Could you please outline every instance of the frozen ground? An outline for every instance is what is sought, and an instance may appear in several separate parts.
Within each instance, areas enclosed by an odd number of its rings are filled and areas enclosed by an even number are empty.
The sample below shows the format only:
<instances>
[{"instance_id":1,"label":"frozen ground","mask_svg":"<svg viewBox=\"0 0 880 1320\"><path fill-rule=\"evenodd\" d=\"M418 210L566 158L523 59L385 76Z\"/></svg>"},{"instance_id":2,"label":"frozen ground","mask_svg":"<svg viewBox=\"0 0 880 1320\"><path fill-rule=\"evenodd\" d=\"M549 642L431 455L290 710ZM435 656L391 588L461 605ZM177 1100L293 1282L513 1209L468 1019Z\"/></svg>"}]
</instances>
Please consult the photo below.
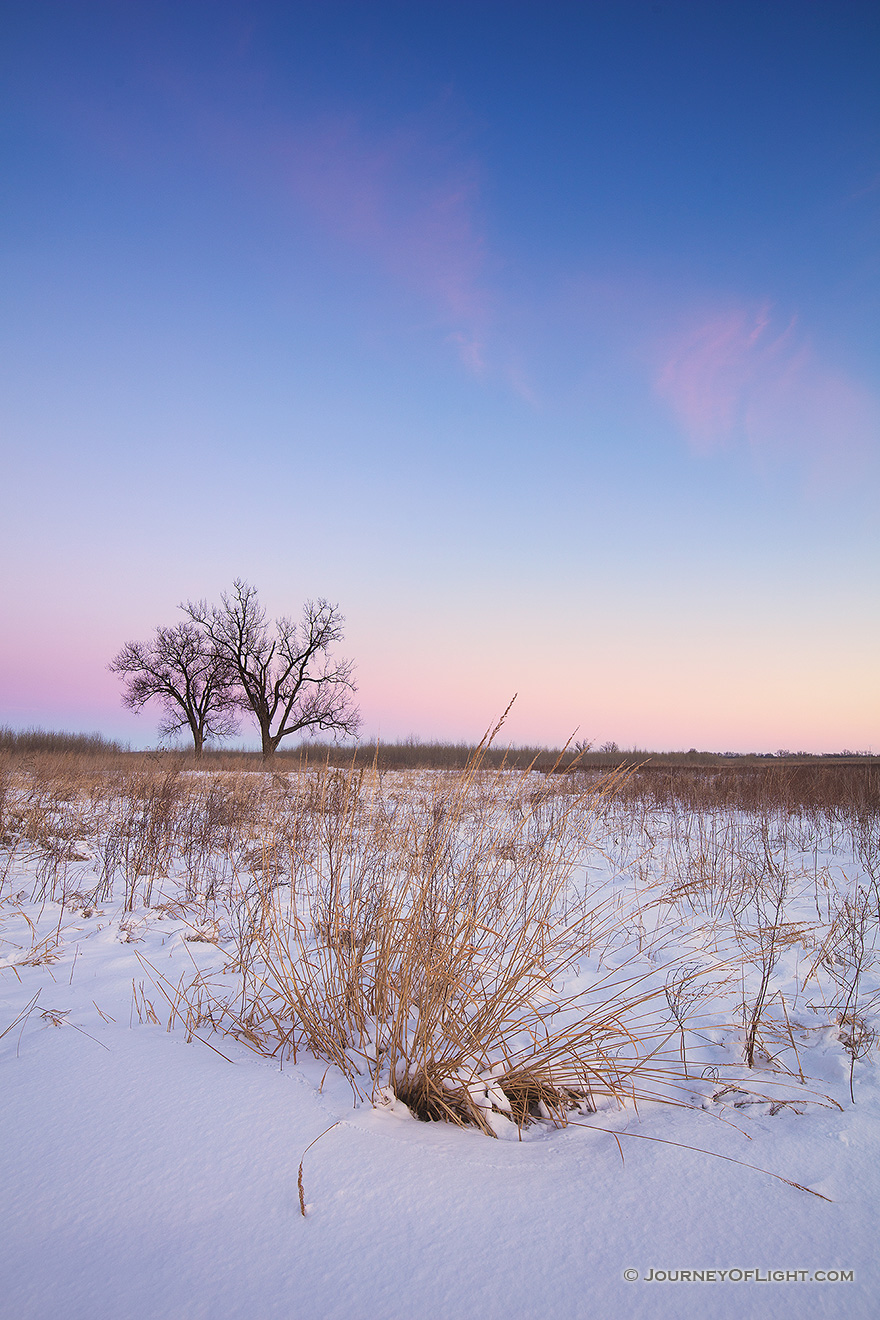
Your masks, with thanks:
<instances>
[{"instance_id":1,"label":"frozen ground","mask_svg":"<svg viewBox=\"0 0 880 1320\"><path fill-rule=\"evenodd\" d=\"M849 1094L850 1061L819 978L804 986L814 944L789 942L774 974L791 1019L790 1050L769 1051L753 1073L733 1065L741 1059L742 1031L732 1020L730 991L700 1003L701 1022L728 1022L729 1030L689 1031L686 1043L695 1084L691 1108L651 1103L578 1115L568 1127L500 1125L502 1140L442 1123L420 1123L401 1105L355 1104L351 1087L337 1070L300 1052L296 1061L261 1056L232 1035L202 1027L190 1040L161 991L199 970L232 988L228 929L197 921L192 910L170 906L175 877L129 912L120 898L88 903L31 898L38 864L23 850L6 871L0 939L0 1071L2 1077L0 1285L4 1314L31 1318L290 1317L355 1320L433 1317L760 1316L875 1316L878 1306L875 1211L880 1187L880 1115L875 1048L854 1064L854 1105ZM594 860L597 885L620 887L661 862L609 827L608 857ZM673 932L691 958L706 921L668 905L661 908L667 950ZM855 861L827 853L812 856L814 898L817 872L853 883ZM804 921L811 901L804 851L790 850L784 862L800 879ZM297 1171L307 1145L330 1128L303 1158L304 1218L300 1212ZM93 858L83 844L79 893ZM869 1001L876 983L870 967L863 987ZM770 1092L788 1103L751 1102ZM649 954L652 931L637 936ZM680 1277L715 1270L715 1278Z\"/></svg>"}]
</instances>

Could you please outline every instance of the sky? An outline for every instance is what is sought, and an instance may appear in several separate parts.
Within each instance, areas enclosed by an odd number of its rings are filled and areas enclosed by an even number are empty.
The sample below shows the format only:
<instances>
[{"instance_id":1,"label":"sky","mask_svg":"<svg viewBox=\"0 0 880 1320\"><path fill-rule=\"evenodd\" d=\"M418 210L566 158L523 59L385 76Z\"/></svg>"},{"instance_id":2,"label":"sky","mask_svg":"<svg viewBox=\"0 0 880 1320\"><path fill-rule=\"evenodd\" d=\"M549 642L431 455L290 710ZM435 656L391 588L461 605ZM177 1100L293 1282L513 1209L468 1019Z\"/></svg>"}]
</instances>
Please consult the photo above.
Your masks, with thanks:
<instances>
[{"instance_id":1,"label":"sky","mask_svg":"<svg viewBox=\"0 0 880 1320\"><path fill-rule=\"evenodd\" d=\"M880 9L867 3L354 3L79 3L0 5L0 554L0 724L92 731L151 745L161 711L126 712L108 662L124 643L176 622L185 599L218 600L237 577L255 584L270 615L297 615L308 598L339 604L366 737L477 740L517 693L504 738L558 746L570 736L646 749L880 750Z\"/></svg>"}]
</instances>

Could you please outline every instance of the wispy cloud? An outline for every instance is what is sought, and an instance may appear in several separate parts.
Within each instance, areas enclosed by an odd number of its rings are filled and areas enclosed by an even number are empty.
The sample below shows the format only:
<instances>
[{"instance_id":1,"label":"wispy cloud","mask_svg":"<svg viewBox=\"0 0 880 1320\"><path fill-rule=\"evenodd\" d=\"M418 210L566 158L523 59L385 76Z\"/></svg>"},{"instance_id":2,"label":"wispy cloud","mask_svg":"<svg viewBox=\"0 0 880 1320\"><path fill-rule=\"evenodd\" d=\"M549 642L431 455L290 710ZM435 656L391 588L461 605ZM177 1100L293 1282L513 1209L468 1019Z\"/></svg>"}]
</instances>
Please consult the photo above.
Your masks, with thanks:
<instances>
[{"instance_id":1,"label":"wispy cloud","mask_svg":"<svg viewBox=\"0 0 880 1320\"><path fill-rule=\"evenodd\" d=\"M282 148L282 167L287 186L298 203L306 208L324 231L368 254L392 278L430 303L465 365L479 375L484 369L485 336L490 316L490 302L482 277L486 249L477 223L478 175L474 165L444 159L427 134L411 128L383 135L365 130L354 117L331 119L291 132Z\"/></svg>"},{"instance_id":2,"label":"wispy cloud","mask_svg":"<svg viewBox=\"0 0 880 1320\"><path fill-rule=\"evenodd\" d=\"M378 127L359 111L341 111L310 119L265 111L262 105L262 70L232 61L234 91L205 82L168 58L141 56L137 65L144 100L117 110L111 89L97 92L67 81L58 93L69 132L86 137L108 156L134 170L155 169L169 158L169 141L183 162L211 160L221 174L243 180L252 199L276 205L281 194L324 235L355 251L398 286L421 298L442 339L453 347L469 371L483 374L493 304L485 278L486 250L480 215L480 168L469 148L460 120L468 118L447 97L391 125ZM246 57L251 31L246 24L234 35L238 53Z\"/></svg>"},{"instance_id":3,"label":"wispy cloud","mask_svg":"<svg viewBox=\"0 0 880 1320\"><path fill-rule=\"evenodd\" d=\"M791 456L805 461L813 475L850 475L880 449L880 402L868 388L824 362L794 317L778 319L769 303L749 309L736 307L696 321L690 329L663 345L655 381L656 392L667 403L695 453L703 455L738 444L747 444L761 462Z\"/></svg>"}]
</instances>

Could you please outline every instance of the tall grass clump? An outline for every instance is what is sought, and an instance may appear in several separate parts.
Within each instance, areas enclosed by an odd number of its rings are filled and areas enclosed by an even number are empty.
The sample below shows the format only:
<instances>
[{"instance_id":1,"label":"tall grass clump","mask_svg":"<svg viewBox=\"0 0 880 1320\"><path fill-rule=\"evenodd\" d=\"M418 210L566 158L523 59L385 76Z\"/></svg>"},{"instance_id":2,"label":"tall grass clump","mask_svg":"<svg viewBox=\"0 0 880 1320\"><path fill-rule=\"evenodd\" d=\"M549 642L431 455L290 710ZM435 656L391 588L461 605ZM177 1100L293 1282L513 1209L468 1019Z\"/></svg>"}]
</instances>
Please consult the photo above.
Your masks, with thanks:
<instances>
[{"instance_id":1,"label":"tall grass clump","mask_svg":"<svg viewBox=\"0 0 880 1320\"><path fill-rule=\"evenodd\" d=\"M430 792L390 801L381 794L379 779L354 768L323 777L313 809L318 817L314 874L303 883L278 883L278 870L266 865L242 902L240 965L250 987L241 998L238 1027L242 1034L267 1052L307 1050L341 1069L361 1096L402 1099L419 1117L475 1125L490 1135L510 1119L520 1127L536 1116L563 1122L570 1109L647 1093L663 1045L671 1037L662 986L623 970L599 972L596 951L607 946L620 920L610 905L590 900L582 864L600 804L621 782L613 775L577 794L559 794L551 781L539 786L526 772L487 771L478 753L462 773L437 779ZM267 854L277 849L277 837L266 843Z\"/></svg>"}]
</instances>

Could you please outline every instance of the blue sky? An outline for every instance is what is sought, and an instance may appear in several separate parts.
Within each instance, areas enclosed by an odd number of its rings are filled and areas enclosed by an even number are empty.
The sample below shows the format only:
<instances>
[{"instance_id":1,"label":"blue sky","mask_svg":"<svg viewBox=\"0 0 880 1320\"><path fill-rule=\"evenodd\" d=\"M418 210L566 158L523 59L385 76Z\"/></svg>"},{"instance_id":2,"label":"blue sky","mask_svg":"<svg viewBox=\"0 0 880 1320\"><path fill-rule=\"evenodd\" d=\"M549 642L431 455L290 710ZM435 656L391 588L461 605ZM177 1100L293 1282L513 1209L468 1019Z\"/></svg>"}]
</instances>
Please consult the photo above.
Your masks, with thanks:
<instances>
[{"instance_id":1,"label":"blue sky","mask_svg":"<svg viewBox=\"0 0 880 1320\"><path fill-rule=\"evenodd\" d=\"M256 583L272 613L296 613L306 597L327 596L344 611L367 735L477 738L518 691L508 735L518 741L563 742L570 732L642 747L805 748L880 747L878 576L880 185L880 18L869 4L40 4L3 12L0 251L2 550L9 571L0 585L0 723L96 729L149 743L156 723L124 712L106 662L126 639L147 637L187 596L216 598L239 575Z\"/></svg>"}]
</instances>

